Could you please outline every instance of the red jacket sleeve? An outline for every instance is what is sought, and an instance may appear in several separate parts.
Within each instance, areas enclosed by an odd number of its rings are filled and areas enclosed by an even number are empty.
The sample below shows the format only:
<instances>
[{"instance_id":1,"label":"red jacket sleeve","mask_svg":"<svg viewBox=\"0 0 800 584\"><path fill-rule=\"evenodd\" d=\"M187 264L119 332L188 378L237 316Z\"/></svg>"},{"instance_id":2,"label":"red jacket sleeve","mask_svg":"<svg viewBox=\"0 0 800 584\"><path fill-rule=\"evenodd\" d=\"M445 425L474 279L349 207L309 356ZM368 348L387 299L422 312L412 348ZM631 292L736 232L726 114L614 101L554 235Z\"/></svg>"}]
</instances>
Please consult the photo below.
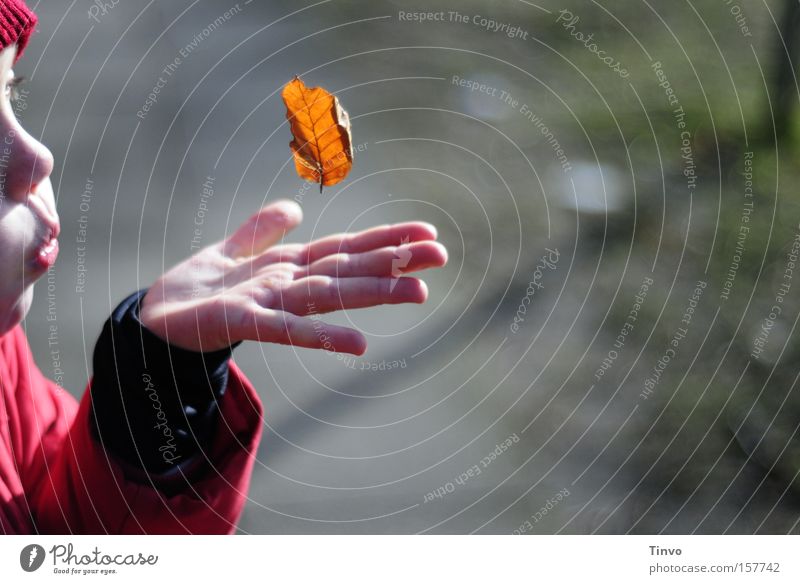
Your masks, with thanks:
<instances>
[{"instance_id":1,"label":"red jacket sleeve","mask_svg":"<svg viewBox=\"0 0 800 584\"><path fill-rule=\"evenodd\" d=\"M227 389L219 402L220 416L211 446L205 453L208 469L189 486L169 496L150 485L133 479L131 469L104 449L90 429L91 392L87 389L79 404L59 386L45 378L33 363L24 334L19 330L17 349L18 358L17 399L25 449L21 472L23 486L38 532L45 534L90 534L99 533L122 534L221 534L234 532L246 500L257 447L261 437L262 404L253 387L231 360Z\"/></svg>"}]
</instances>

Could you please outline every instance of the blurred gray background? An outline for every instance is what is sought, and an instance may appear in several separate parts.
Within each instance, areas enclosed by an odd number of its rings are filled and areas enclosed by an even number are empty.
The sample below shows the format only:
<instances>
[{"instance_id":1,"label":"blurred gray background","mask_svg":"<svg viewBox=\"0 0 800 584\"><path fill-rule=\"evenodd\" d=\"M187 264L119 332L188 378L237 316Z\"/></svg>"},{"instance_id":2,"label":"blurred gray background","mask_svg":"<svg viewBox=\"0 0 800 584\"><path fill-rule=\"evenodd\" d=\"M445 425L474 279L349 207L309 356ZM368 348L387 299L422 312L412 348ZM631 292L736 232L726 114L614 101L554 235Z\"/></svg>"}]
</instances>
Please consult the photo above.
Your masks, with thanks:
<instances>
[{"instance_id":1,"label":"blurred gray background","mask_svg":"<svg viewBox=\"0 0 800 584\"><path fill-rule=\"evenodd\" d=\"M57 161L53 179L63 230L58 266L40 285L26 327L41 370L55 377L47 319L48 295L56 300L57 343L65 387L80 397L91 371L91 353L100 327L117 302L189 254L204 181L213 176L214 191L201 227L204 246L225 236L255 209L278 198L296 198L306 217L289 242L393 221L423 219L436 224L451 257L447 267L424 276L431 292L428 304L352 311L325 320L357 325L369 338L368 354L348 361L315 351L246 343L234 354L265 402L264 434L240 531L247 533L687 533L800 533L796 318L798 281L794 282L762 356L752 358L753 343L774 302L798 227L796 89L790 55L796 18L787 3L667 2L539 2L243 1L73 2L32 2L41 23L16 71L30 78L17 108L26 128L51 148ZM295 75L335 92L352 117L356 162L347 180L321 194L298 179L292 167L280 88ZM753 152L754 209L742 255L738 254L747 152ZM679 328L687 329L651 396L641 394ZM685 114L688 150L658 71L662 70ZM698 279L707 283L688 326L682 322ZM174 58L180 57L148 112L141 108ZM644 279L653 280L635 321L627 320ZM400 13L441 12L441 19L417 23ZM622 77L596 55L600 49L629 73ZM734 258L739 256L727 301L721 296ZM558 263L542 267L546 249L557 250ZM614 343L627 321L632 323L622 347Z\"/></svg>"}]
</instances>

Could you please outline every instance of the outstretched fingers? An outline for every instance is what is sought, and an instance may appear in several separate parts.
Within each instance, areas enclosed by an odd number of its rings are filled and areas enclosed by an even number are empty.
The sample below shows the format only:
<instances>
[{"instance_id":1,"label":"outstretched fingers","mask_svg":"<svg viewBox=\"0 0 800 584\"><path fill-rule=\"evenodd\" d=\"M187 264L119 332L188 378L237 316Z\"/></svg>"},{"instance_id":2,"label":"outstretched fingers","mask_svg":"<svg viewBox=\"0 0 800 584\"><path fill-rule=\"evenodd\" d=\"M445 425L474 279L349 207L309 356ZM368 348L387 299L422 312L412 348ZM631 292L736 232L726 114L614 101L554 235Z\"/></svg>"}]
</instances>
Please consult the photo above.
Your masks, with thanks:
<instances>
[{"instance_id":1,"label":"outstretched fingers","mask_svg":"<svg viewBox=\"0 0 800 584\"><path fill-rule=\"evenodd\" d=\"M298 263L305 264L310 264L325 256L341 253L361 253L389 246L395 246L418 241L428 241L437 239L437 232L434 226L425 222L415 221L375 227L353 234L336 234L316 240L308 244L305 251L298 259Z\"/></svg>"},{"instance_id":2,"label":"outstretched fingers","mask_svg":"<svg viewBox=\"0 0 800 584\"><path fill-rule=\"evenodd\" d=\"M311 276L294 281L277 293L273 303L273 308L279 308L300 315L312 313L324 313L339 310L371 307L385 304L422 303L427 299L428 289L424 282L416 278L406 277L397 278L371 277L333 278L328 276Z\"/></svg>"},{"instance_id":3,"label":"outstretched fingers","mask_svg":"<svg viewBox=\"0 0 800 584\"><path fill-rule=\"evenodd\" d=\"M448 258L446 248L437 242L427 241L404 244L396 247L386 247L362 253L344 253L328 255L298 270L296 277L315 275L324 275L338 277L390 276L397 278L404 274L445 265Z\"/></svg>"},{"instance_id":4,"label":"outstretched fingers","mask_svg":"<svg viewBox=\"0 0 800 584\"><path fill-rule=\"evenodd\" d=\"M363 334L354 329L326 323L315 316L302 317L287 312L267 309L258 309L252 313L246 322L242 323L242 338L263 342L271 342L299 347L362 355L366 352L367 343Z\"/></svg>"}]
</instances>

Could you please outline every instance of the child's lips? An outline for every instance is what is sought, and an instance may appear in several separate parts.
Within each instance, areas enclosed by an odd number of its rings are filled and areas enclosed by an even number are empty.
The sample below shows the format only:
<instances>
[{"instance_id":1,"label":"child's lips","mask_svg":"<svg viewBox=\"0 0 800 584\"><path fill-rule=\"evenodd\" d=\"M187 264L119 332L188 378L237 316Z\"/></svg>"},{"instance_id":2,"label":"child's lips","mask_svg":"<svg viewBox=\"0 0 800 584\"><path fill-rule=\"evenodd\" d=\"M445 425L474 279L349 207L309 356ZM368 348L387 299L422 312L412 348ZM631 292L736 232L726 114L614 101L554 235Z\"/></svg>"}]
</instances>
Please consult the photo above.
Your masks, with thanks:
<instances>
[{"instance_id":1,"label":"child's lips","mask_svg":"<svg viewBox=\"0 0 800 584\"><path fill-rule=\"evenodd\" d=\"M55 263L59 250L58 240L53 237L46 243L39 247L35 260L37 266L46 269L51 267Z\"/></svg>"},{"instance_id":2,"label":"child's lips","mask_svg":"<svg viewBox=\"0 0 800 584\"><path fill-rule=\"evenodd\" d=\"M50 211L42 198L36 195L30 195L28 198L28 207L36 218L42 231L37 238L37 243L33 251L32 264L37 271L43 269L48 269L54 264L57 257L59 248L57 238L60 232L60 226L57 215Z\"/></svg>"},{"instance_id":3,"label":"child's lips","mask_svg":"<svg viewBox=\"0 0 800 584\"><path fill-rule=\"evenodd\" d=\"M44 220L42 222L47 226L47 230L34 249L34 255L31 261L37 270L50 268L55 262L59 251L59 247L57 237L60 231L59 222L51 223Z\"/></svg>"}]
</instances>

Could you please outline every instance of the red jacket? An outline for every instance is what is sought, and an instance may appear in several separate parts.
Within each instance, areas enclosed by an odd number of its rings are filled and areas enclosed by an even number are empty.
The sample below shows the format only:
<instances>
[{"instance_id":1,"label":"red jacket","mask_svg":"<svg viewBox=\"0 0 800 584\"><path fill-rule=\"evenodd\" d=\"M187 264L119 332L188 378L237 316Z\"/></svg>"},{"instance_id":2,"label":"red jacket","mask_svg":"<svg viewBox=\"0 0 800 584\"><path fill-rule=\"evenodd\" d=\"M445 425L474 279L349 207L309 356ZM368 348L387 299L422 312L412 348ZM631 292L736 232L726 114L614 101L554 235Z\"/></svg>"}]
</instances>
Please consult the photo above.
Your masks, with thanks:
<instances>
[{"instance_id":1,"label":"red jacket","mask_svg":"<svg viewBox=\"0 0 800 584\"><path fill-rule=\"evenodd\" d=\"M102 447L90 431L89 417L91 394L86 390L80 403L55 383L45 378L34 363L24 332L19 325L0 339L0 534L53 534L232 533L244 507L257 446L261 436L262 404L251 384L231 361L227 388L219 405L222 424L217 424L212 445L207 454L214 470L192 484L192 488L168 497L154 487L131 480L131 470Z\"/></svg>"}]
</instances>

